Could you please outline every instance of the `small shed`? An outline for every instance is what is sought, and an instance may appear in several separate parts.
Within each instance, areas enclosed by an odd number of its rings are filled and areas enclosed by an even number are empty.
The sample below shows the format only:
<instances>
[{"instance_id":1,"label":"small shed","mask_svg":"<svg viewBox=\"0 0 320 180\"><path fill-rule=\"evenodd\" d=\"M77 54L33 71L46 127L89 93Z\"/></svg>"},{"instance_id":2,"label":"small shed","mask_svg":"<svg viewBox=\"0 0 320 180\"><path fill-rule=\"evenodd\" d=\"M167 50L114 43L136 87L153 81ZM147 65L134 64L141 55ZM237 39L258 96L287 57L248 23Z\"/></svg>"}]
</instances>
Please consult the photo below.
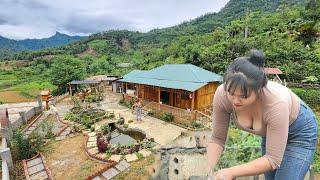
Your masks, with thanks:
<instances>
[{"instance_id":1,"label":"small shed","mask_svg":"<svg viewBox=\"0 0 320 180\"><path fill-rule=\"evenodd\" d=\"M113 81L117 80L118 79L120 78L116 75L95 75L97 76L93 76L86 79L86 80L90 80L101 81L102 85L107 86L111 86Z\"/></svg>"},{"instance_id":2,"label":"small shed","mask_svg":"<svg viewBox=\"0 0 320 180\"><path fill-rule=\"evenodd\" d=\"M278 68L264 68L264 71L267 76L274 76L272 77L272 81L273 81L277 82L281 84L286 83L284 82L283 82L279 76L280 75L284 73Z\"/></svg>"},{"instance_id":3,"label":"small shed","mask_svg":"<svg viewBox=\"0 0 320 180\"><path fill-rule=\"evenodd\" d=\"M101 81L95 80L74 80L69 83L68 82L69 90L69 94L73 96L74 94L74 93L78 92L79 88L79 86L83 85L85 86L89 86L92 92L93 91L100 91L100 87Z\"/></svg>"}]
</instances>

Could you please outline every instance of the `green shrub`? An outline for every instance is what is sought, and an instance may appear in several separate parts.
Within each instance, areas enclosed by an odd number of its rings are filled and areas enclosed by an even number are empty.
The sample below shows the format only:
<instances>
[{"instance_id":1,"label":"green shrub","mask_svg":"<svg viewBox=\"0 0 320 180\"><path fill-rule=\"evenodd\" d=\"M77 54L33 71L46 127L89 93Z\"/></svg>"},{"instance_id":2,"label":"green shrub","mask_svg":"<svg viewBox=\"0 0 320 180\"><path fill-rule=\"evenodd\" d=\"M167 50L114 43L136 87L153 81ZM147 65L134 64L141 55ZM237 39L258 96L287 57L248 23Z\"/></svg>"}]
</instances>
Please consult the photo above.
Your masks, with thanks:
<instances>
[{"instance_id":1,"label":"green shrub","mask_svg":"<svg viewBox=\"0 0 320 180\"><path fill-rule=\"evenodd\" d=\"M196 129L201 128L205 127L202 125L204 124L199 123L201 122L193 121L191 124L192 127Z\"/></svg>"},{"instance_id":2,"label":"green shrub","mask_svg":"<svg viewBox=\"0 0 320 180\"><path fill-rule=\"evenodd\" d=\"M151 110L152 111L148 111L147 114L149 116L154 116L155 114L155 112Z\"/></svg>"},{"instance_id":3,"label":"green shrub","mask_svg":"<svg viewBox=\"0 0 320 180\"><path fill-rule=\"evenodd\" d=\"M74 116L74 114L70 112L66 114L64 118L65 120L77 122L77 118L75 114Z\"/></svg>"},{"instance_id":4,"label":"green shrub","mask_svg":"<svg viewBox=\"0 0 320 180\"><path fill-rule=\"evenodd\" d=\"M247 162L248 162L257 158L261 156L260 149L261 139L259 136L253 135L247 132L245 132L236 128L229 128L227 142L226 140L225 150L219 161L219 162L215 168L220 169L233 166Z\"/></svg>"},{"instance_id":5,"label":"green shrub","mask_svg":"<svg viewBox=\"0 0 320 180\"><path fill-rule=\"evenodd\" d=\"M101 126L100 129L100 130L103 135L107 135L110 131L112 129L108 126L110 125L105 124Z\"/></svg>"},{"instance_id":6,"label":"green shrub","mask_svg":"<svg viewBox=\"0 0 320 180\"><path fill-rule=\"evenodd\" d=\"M50 138L54 137L53 131L54 125L54 123L50 121L46 120L44 121L42 121L39 125L39 126L41 130L42 135L46 138Z\"/></svg>"},{"instance_id":7,"label":"green shrub","mask_svg":"<svg viewBox=\"0 0 320 180\"><path fill-rule=\"evenodd\" d=\"M112 149L110 148L111 149L107 149L105 153L106 155L106 159L109 159L112 155Z\"/></svg>"},{"instance_id":8,"label":"green shrub","mask_svg":"<svg viewBox=\"0 0 320 180\"><path fill-rule=\"evenodd\" d=\"M305 102L312 107L315 108L315 107L320 105L320 90L314 89L308 89L296 88L292 88L292 91L296 94Z\"/></svg>"},{"instance_id":9,"label":"green shrub","mask_svg":"<svg viewBox=\"0 0 320 180\"><path fill-rule=\"evenodd\" d=\"M318 173L320 173L320 150L318 147L317 150L314 156L314 159L312 165L314 171ZM320 112L318 112L318 114L316 116L318 124L318 130L320 127L320 114L319 114ZM320 138L320 134L318 132L318 139Z\"/></svg>"},{"instance_id":10,"label":"green shrub","mask_svg":"<svg viewBox=\"0 0 320 180\"><path fill-rule=\"evenodd\" d=\"M143 158L143 155L140 153L136 152L135 154L139 160Z\"/></svg>"},{"instance_id":11,"label":"green shrub","mask_svg":"<svg viewBox=\"0 0 320 180\"><path fill-rule=\"evenodd\" d=\"M162 119L168 122L173 122L174 121L174 117L172 113L165 113L162 115Z\"/></svg>"},{"instance_id":12,"label":"green shrub","mask_svg":"<svg viewBox=\"0 0 320 180\"><path fill-rule=\"evenodd\" d=\"M111 119L115 117L115 114L114 113L110 113L108 116L109 119Z\"/></svg>"},{"instance_id":13,"label":"green shrub","mask_svg":"<svg viewBox=\"0 0 320 180\"><path fill-rule=\"evenodd\" d=\"M24 137L23 133L20 131L14 131L10 133L11 138L10 142L10 146L13 158L16 160L28 159L34 156L41 148L43 144L42 137L40 136L36 133L32 133L29 137L29 138Z\"/></svg>"},{"instance_id":14,"label":"green shrub","mask_svg":"<svg viewBox=\"0 0 320 180\"><path fill-rule=\"evenodd\" d=\"M128 124L124 124L123 126L124 128L128 128L130 126Z\"/></svg>"},{"instance_id":15,"label":"green shrub","mask_svg":"<svg viewBox=\"0 0 320 180\"><path fill-rule=\"evenodd\" d=\"M134 100L133 99L129 101L124 100L126 99L121 99L119 102L119 104L124 106L128 108L132 108L133 104L134 104Z\"/></svg>"},{"instance_id":16,"label":"green shrub","mask_svg":"<svg viewBox=\"0 0 320 180\"><path fill-rule=\"evenodd\" d=\"M94 95L88 95L87 97L87 101L90 102L96 102L96 99Z\"/></svg>"},{"instance_id":17,"label":"green shrub","mask_svg":"<svg viewBox=\"0 0 320 180\"><path fill-rule=\"evenodd\" d=\"M157 143L147 140L149 141L144 141L140 142L140 144L143 149L147 149L150 150L157 145L155 144Z\"/></svg>"},{"instance_id":18,"label":"green shrub","mask_svg":"<svg viewBox=\"0 0 320 180\"><path fill-rule=\"evenodd\" d=\"M320 173L320 150L317 150L315 154L312 167L315 172Z\"/></svg>"}]
</instances>

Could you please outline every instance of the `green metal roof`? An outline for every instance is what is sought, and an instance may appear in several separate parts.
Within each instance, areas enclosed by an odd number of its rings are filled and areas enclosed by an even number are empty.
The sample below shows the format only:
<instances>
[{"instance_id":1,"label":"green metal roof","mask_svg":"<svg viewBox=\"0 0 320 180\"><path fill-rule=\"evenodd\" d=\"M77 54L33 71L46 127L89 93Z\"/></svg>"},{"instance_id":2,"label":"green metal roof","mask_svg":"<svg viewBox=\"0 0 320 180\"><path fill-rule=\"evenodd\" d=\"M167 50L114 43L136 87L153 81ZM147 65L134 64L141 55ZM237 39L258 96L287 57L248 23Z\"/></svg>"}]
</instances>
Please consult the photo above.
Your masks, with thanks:
<instances>
[{"instance_id":1,"label":"green metal roof","mask_svg":"<svg viewBox=\"0 0 320 180\"><path fill-rule=\"evenodd\" d=\"M222 76L193 65L191 64L167 64L169 65L164 65L154 69L146 71L135 70L127 74L119 81L133 83L143 84L162 87L176 89L181 89L190 91L194 91L204 86L210 82L222 82Z\"/></svg>"}]
</instances>

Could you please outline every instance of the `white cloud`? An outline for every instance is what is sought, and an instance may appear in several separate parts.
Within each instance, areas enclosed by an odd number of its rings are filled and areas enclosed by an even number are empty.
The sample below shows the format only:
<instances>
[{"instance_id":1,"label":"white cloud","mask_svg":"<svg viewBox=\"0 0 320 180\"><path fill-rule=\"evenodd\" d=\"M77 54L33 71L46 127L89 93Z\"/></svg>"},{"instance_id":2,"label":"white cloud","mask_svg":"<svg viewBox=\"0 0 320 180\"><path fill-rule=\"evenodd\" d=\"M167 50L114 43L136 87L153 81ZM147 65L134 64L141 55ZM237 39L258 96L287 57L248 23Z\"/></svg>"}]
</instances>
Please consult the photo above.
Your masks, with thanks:
<instances>
[{"instance_id":1,"label":"white cloud","mask_svg":"<svg viewBox=\"0 0 320 180\"><path fill-rule=\"evenodd\" d=\"M172 26L179 24L185 21L193 19L207 13L219 11L229 0L93 0L89 1L85 0L57 0L53 1L49 0L0 0L0 35L14 39L35 38L41 38L51 36L57 31L74 35L77 34L89 34L112 29L121 29L136 30L145 32L155 28L160 28Z\"/></svg>"}]
</instances>

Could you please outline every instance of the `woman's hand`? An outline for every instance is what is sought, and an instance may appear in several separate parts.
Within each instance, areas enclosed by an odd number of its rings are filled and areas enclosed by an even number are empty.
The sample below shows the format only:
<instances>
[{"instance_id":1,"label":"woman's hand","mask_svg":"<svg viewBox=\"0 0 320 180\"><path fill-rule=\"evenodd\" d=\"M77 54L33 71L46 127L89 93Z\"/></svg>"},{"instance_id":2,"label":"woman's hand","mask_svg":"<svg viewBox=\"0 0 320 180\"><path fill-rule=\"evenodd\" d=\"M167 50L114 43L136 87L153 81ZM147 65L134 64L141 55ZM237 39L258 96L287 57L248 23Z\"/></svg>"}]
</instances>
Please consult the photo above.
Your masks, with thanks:
<instances>
[{"instance_id":1,"label":"woman's hand","mask_svg":"<svg viewBox=\"0 0 320 180\"><path fill-rule=\"evenodd\" d=\"M234 178L230 170L228 169L222 169L218 171L214 174L214 180L232 180Z\"/></svg>"}]
</instances>

